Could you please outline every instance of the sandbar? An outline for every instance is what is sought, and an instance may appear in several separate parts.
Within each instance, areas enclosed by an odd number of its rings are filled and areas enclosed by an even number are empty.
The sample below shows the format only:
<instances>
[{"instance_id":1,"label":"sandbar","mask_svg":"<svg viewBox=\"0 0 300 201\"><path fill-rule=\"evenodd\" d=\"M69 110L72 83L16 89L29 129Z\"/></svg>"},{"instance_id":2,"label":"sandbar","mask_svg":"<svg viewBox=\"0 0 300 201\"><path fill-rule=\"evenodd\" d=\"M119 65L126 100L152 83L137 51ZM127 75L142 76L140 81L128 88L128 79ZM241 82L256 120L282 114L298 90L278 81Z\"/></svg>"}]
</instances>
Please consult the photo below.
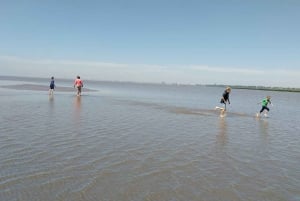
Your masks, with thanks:
<instances>
[{"instance_id":1,"label":"sandbar","mask_svg":"<svg viewBox=\"0 0 300 201\"><path fill-rule=\"evenodd\" d=\"M19 90L26 90L41 91L45 91L49 90L49 86L44 85L30 84L17 84L15 85L4 85L0 86L1 88L5 88ZM62 92L74 92L75 89L72 87L70 87L56 86L55 91ZM96 90L86 88L83 88L84 91L94 92L98 90Z\"/></svg>"}]
</instances>

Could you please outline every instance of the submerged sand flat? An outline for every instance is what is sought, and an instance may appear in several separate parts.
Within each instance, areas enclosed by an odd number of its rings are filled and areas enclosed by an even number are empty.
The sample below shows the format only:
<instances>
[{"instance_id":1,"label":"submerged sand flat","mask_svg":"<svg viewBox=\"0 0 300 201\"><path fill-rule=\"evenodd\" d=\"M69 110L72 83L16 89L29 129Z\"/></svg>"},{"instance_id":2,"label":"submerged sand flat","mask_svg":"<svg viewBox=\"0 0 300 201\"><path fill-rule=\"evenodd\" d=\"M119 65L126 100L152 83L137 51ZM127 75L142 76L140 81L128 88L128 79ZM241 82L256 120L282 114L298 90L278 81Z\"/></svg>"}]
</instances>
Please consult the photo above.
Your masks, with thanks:
<instances>
[{"instance_id":1,"label":"submerged sand flat","mask_svg":"<svg viewBox=\"0 0 300 201\"><path fill-rule=\"evenodd\" d=\"M17 84L15 85L6 85L0 86L0 87L5 88L19 90L26 90L41 91L45 91L49 90L49 86L44 85L30 84ZM72 87L63 87L57 86L55 89L55 91L62 92L73 92L75 89ZM98 91L96 90L89 89L87 88L83 88L84 91L88 91L92 92L93 91Z\"/></svg>"}]
</instances>

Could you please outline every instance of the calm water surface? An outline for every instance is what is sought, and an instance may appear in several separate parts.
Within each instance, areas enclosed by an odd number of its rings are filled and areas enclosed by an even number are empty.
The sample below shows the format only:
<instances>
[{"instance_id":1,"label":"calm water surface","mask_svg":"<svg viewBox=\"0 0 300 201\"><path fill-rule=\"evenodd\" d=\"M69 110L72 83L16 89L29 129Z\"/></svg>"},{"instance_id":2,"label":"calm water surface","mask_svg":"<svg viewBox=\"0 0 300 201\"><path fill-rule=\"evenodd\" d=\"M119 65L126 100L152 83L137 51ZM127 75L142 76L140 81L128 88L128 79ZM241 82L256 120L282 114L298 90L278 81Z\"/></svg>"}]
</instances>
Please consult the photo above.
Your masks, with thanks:
<instances>
[{"instance_id":1,"label":"calm water surface","mask_svg":"<svg viewBox=\"0 0 300 201\"><path fill-rule=\"evenodd\" d=\"M74 93L56 91L53 97L49 97L47 91L16 90L0 88L0 101L1 105L0 124L0 200L6 201L60 200L79 201L83 200L120 201L162 200L183 201L232 201L236 200L255 201L262 200L269 201L300 201L300 124L299 93L270 92L245 90L232 90L231 101L226 118L220 118L218 112L214 110L224 89L196 86L177 86L100 82L86 82L85 86L99 91L95 92L84 92L82 97L76 97ZM270 108L269 118L255 119L255 114L261 107L256 103L266 96L271 94L274 106ZM68 86L69 83L65 82L56 82L57 86ZM8 83L1 81L0 86Z\"/></svg>"}]
</instances>

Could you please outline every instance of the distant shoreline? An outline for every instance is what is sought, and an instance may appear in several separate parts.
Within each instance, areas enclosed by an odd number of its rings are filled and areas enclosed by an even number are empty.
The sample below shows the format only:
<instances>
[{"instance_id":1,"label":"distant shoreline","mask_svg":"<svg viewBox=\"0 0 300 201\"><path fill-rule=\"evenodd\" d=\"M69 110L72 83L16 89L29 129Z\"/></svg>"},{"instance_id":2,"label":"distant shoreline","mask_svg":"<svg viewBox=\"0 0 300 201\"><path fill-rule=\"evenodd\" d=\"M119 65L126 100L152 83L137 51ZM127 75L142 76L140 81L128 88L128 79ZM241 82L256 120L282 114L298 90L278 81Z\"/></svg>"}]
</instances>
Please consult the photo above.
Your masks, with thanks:
<instances>
[{"instance_id":1,"label":"distant shoreline","mask_svg":"<svg viewBox=\"0 0 300 201\"><path fill-rule=\"evenodd\" d=\"M158 83L143 83L128 81L122 81L92 80L88 80L86 81L93 82L104 82L119 83L140 84L148 84L178 86L198 86L215 87L219 87L223 88L229 86L234 89L258 90L269 91L290 92L300 92L300 88L294 87L277 87L255 86L234 85L214 84L191 84L169 83L164 82ZM36 80L48 82L48 78L36 77L32 77L10 76L1 76L0 74L0 80L24 81L32 81L32 79L36 79ZM17 89L28 88L26 89L30 91L30 87L28 84L22 84L27 86L20 87L20 85L15 87L16 90ZM71 89L67 87L59 87L59 91L73 91L71 87ZM72 81L72 79L64 78L59 78L56 80L68 81ZM37 89L37 90L41 90L45 90L45 86L40 85ZM2 88L14 88L13 86L4 86L3 84ZM97 90L93 90L85 88L85 91L95 91ZM46 86L47 90L50 86ZM36 90L36 89L31 89L32 90Z\"/></svg>"},{"instance_id":2,"label":"distant shoreline","mask_svg":"<svg viewBox=\"0 0 300 201\"><path fill-rule=\"evenodd\" d=\"M296 88L282 87L273 87L257 86L249 86L233 85L229 85L232 89L240 89L255 90L272 91L289 92L300 92L300 88ZM206 85L204 86L213 87L227 87L228 85Z\"/></svg>"}]
</instances>

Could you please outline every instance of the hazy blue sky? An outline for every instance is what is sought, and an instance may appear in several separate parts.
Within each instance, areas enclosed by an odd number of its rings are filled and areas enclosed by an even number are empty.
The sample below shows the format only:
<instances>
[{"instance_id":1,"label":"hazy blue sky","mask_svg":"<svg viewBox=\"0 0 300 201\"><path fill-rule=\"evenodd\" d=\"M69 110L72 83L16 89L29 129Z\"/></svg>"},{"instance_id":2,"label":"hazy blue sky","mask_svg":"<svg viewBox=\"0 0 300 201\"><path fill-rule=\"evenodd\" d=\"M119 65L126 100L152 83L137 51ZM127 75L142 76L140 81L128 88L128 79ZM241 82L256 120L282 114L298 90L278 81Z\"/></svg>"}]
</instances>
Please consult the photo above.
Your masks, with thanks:
<instances>
[{"instance_id":1,"label":"hazy blue sky","mask_svg":"<svg viewBox=\"0 0 300 201\"><path fill-rule=\"evenodd\" d=\"M300 0L294 0L145 0L109 0L105 1L75 0L54 0L50 1L42 0L0 0L0 63L1 75L16 75L45 77L74 78L78 73L84 79L112 80L125 81L181 83L258 85L300 87Z\"/></svg>"}]
</instances>

